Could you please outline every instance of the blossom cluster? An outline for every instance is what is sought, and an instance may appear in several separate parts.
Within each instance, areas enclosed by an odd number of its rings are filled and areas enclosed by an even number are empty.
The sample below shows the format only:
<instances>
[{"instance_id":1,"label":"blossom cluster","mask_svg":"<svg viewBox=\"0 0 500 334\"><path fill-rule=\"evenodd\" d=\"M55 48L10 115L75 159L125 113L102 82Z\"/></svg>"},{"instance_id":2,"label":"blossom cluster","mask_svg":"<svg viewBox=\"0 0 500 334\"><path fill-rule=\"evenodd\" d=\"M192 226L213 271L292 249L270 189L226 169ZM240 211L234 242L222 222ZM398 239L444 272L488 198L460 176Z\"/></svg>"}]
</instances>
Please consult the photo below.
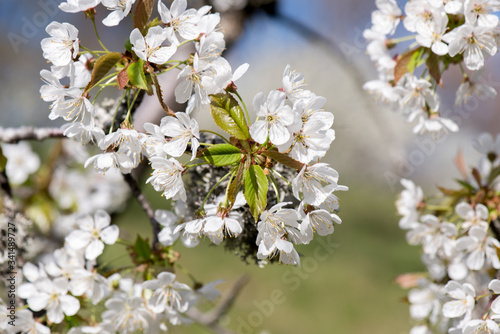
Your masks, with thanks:
<instances>
[{"instance_id":1,"label":"blossom cluster","mask_svg":"<svg viewBox=\"0 0 500 334\"><path fill-rule=\"evenodd\" d=\"M422 247L422 260L428 271L426 275L412 274L401 277L401 283L412 286L413 281L416 286L409 291L410 313L416 324L410 333L500 333L500 304L498 298L500 283L496 272L500 269L500 261L498 252L500 248L498 219L500 211L499 201L500 191L500 135L495 139L489 134L483 134L474 142L474 146L481 154L481 158L469 176L463 164L458 166L464 178L459 181L461 188L456 190L440 188L445 198L425 197L421 188L409 180L403 179L401 182L404 188L397 202L398 213L402 216L398 226L407 231L406 238L409 245L418 245Z\"/></svg>"},{"instance_id":2,"label":"blossom cluster","mask_svg":"<svg viewBox=\"0 0 500 334\"><path fill-rule=\"evenodd\" d=\"M83 12L92 22L101 50L88 49L79 37L79 30L70 23L51 22L45 30L51 36L41 41L43 56L52 66L39 72L44 82L40 90L42 99L50 104L50 120L63 119L63 136L74 139L55 144L44 166L24 141L14 146L3 145L0 158L7 161L5 171L12 185L31 186L35 192L24 194L16 186L13 193L20 201L26 214L48 237L37 241L37 252L25 260L19 296L27 306L19 311L19 324L14 329L0 327L8 332L133 333L140 331L150 333L165 332L169 327L193 322L187 312L203 299L213 300L220 295L214 287L219 281L203 285L192 277L192 287L176 280L179 255L172 249L179 239L187 247L197 246L203 236L218 245L229 238L237 243L252 243L255 258L262 264L273 261L300 266L300 257L293 245L308 244L316 232L320 237L333 233L335 224L341 223L338 199L334 192L348 188L338 184L339 174L328 164L319 162L326 154L335 138L333 114L323 109L327 100L307 89L303 75L287 66L277 88L266 94L260 92L253 98L253 109L256 119L252 119L235 83L250 67L245 63L233 71L228 61L222 57L225 43L218 13L212 13L210 5L189 10L186 0L174 0L169 6L161 1L156 2L159 18L152 18L154 0L67 0L58 7L68 13ZM134 241L119 239L119 227L111 223L111 214L120 211L129 196L124 179L144 209L149 204L130 174L146 160L151 168L151 175L146 181L167 200L172 210L145 210L153 228L153 242L138 235ZM134 13L132 28L121 52L110 51L99 37L96 20L102 12L101 6L111 11L101 22L106 26L118 26ZM145 94L155 95L166 114L158 124L145 123L143 133L134 128L134 113ZM172 70L178 70L175 101L186 104L184 111L173 111L164 101L158 76ZM127 248L133 267L116 268L102 260L103 250L117 243ZM202 167L221 177L199 180L207 190L197 194L184 186ZM227 136L201 128L195 116L207 112ZM106 90L119 97L113 100L100 95ZM195 50L182 59L180 48ZM0 299L0 318L7 314Z\"/></svg>"},{"instance_id":3,"label":"blossom cluster","mask_svg":"<svg viewBox=\"0 0 500 334\"><path fill-rule=\"evenodd\" d=\"M431 0L412 0L407 2L402 12L395 0L376 0L377 9L372 14L372 26L364 31L364 37L368 40L367 52L377 69L378 79L367 82L363 87L384 105L401 113L408 122L416 122L413 131L420 134L428 132L437 133L458 132L458 125L451 119L453 115L447 115L440 111L440 98L437 92L438 87L444 87L443 74L452 65L459 65L463 75L463 80L456 93L456 104L460 105L475 95L496 96L496 90L479 76L487 58L497 53L498 27L499 19L494 13L500 11L500 4L495 0L455 0L451 1ZM392 38L401 22L409 36ZM400 54L391 54L394 49Z\"/></svg>"},{"instance_id":4,"label":"blossom cluster","mask_svg":"<svg viewBox=\"0 0 500 334\"><path fill-rule=\"evenodd\" d=\"M86 326L70 326L68 333L86 333L90 332L109 333L134 333L139 330L149 333L167 331L167 325L189 324L193 321L182 315L189 309L194 306L202 299L213 300L221 294L213 287L222 281L209 283L195 290L183 283L176 281L176 275L168 271L160 272L157 277L138 282L117 273L105 276L99 272L96 262L97 257L102 254L105 244L112 245L117 241L119 233L118 227L110 224L111 217L103 210L98 210L94 216L82 215L77 218L77 227L65 239L64 247L44 256L38 264L25 263L22 270L25 281L19 287L18 296L25 300L30 310L24 308L18 312L16 326L11 326L2 321L2 332L9 333L27 332L34 333L50 333L51 329L43 324L41 320L45 320L53 330L62 331L62 327L56 327L63 322L66 316L73 316L77 314L84 303L103 306L104 310L99 316L103 321L96 323L90 319L81 322ZM0 301L0 317L7 317L7 307ZM44 311L44 317L35 320L31 311L37 312ZM94 318L99 314L93 313Z\"/></svg>"}]
</instances>

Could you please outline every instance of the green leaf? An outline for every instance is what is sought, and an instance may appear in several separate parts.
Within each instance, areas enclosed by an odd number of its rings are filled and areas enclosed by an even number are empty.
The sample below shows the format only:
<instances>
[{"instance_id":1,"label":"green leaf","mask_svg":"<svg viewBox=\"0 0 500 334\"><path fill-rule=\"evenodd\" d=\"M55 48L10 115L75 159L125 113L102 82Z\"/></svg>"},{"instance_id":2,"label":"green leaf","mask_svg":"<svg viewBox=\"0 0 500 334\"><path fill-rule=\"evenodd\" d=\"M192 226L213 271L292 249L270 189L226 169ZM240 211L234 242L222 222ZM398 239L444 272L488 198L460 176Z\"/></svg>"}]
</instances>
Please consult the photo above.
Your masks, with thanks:
<instances>
[{"instance_id":1,"label":"green leaf","mask_svg":"<svg viewBox=\"0 0 500 334\"><path fill-rule=\"evenodd\" d=\"M257 221L260 214L266 207L267 203L268 180L261 167L257 165L250 165L245 174L244 185L244 195L250 208L253 217Z\"/></svg>"},{"instance_id":2,"label":"green leaf","mask_svg":"<svg viewBox=\"0 0 500 334\"><path fill-rule=\"evenodd\" d=\"M248 168L247 164L250 162L247 159L244 163L240 163L235 177L229 186L227 193L228 200L231 204L231 209L233 205L234 205L236 197L243 183L243 181L244 171Z\"/></svg>"},{"instance_id":3,"label":"green leaf","mask_svg":"<svg viewBox=\"0 0 500 334\"><path fill-rule=\"evenodd\" d=\"M296 160L285 154L279 153L280 152L274 150L272 151L267 151L267 150L262 152L262 154L286 166L297 170L301 170L303 168L304 164Z\"/></svg>"},{"instance_id":4,"label":"green leaf","mask_svg":"<svg viewBox=\"0 0 500 334\"><path fill-rule=\"evenodd\" d=\"M199 154L199 158L201 158L213 165L218 166L225 166L233 164L237 162L241 161L243 156L240 150L234 146L229 144L217 144L205 149Z\"/></svg>"},{"instance_id":5,"label":"green leaf","mask_svg":"<svg viewBox=\"0 0 500 334\"><path fill-rule=\"evenodd\" d=\"M249 139L250 137L248 126L245 117L244 112L236 100L230 94L218 94L211 96L211 113L215 122L222 130L239 139L244 140Z\"/></svg>"},{"instance_id":6,"label":"green leaf","mask_svg":"<svg viewBox=\"0 0 500 334\"><path fill-rule=\"evenodd\" d=\"M85 88L85 92L87 92L97 83L106 76L106 75L115 65L121 58L121 54L117 52L113 52L104 55L98 58L95 62L90 81Z\"/></svg>"},{"instance_id":7,"label":"green leaf","mask_svg":"<svg viewBox=\"0 0 500 334\"><path fill-rule=\"evenodd\" d=\"M394 70L394 80L396 84L399 81L403 75L409 72L413 73L419 62L422 55L421 51L423 50L422 46L417 48L409 51L400 56L396 63Z\"/></svg>"},{"instance_id":8,"label":"green leaf","mask_svg":"<svg viewBox=\"0 0 500 334\"><path fill-rule=\"evenodd\" d=\"M152 13L153 8L154 4L154 0L138 0L136 4L136 8L134 14L134 28L138 28L144 35L148 21Z\"/></svg>"},{"instance_id":9,"label":"green leaf","mask_svg":"<svg viewBox=\"0 0 500 334\"><path fill-rule=\"evenodd\" d=\"M440 57L432 52L430 52L429 56L426 61L426 65L432 78L436 81L436 83L442 85L441 80L440 61Z\"/></svg>"},{"instance_id":10,"label":"green leaf","mask_svg":"<svg viewBox=\"0 0 500 334\"><path fill-rule=\"evenodd\" d=\"M3 154L1 146L0 147L0 173L4 172L6 167L7 161L7 159Z\"/></svg>"},{"instance_id":11,"label":"green leaf","mask_svg":"<svg viewBox=\"0 0 500 334\"><path fill-rule=\"evenodd\" d=\"M457 179L456 180L457 184L458 183L464 187L472 191L475 191L476 190L472 185L467 182Z\"/></svg>"},{"instance_id":12,"label":"green leaf","mask_svg":"<svg viewBox=\"0 0 500 334\"><path fill-rule=\"evenodd\" d=\"M150 88L146 79L146 77L144 71L144 62L142 59L138 59L137 61L130 64L127 69L127 73L129 78L130 83L135 87L145 90L149 93Z\"/></svg>"},{"instance_id":13,"label":"green leaf","mask_svg":"<svg viewBox=\"0 0 500 334\"><path fill-rule=\"evenodd\" d=\"M139 235L138 235L135 243L133 247L133 251L137 254L139 262L149 261L151 259L151 255L152 253L150 245Z\"/></svg>"},{"instance_id":14,"label":"green leaf","mask_svg":"<svg viewBox=\"0 0 500 334\"><path fill-rule=\"evenodd\" d=\"M491 184L500 174L500 166L498 166L491 170L488 180L488 183Z\"/></svg>"}]
</instances>

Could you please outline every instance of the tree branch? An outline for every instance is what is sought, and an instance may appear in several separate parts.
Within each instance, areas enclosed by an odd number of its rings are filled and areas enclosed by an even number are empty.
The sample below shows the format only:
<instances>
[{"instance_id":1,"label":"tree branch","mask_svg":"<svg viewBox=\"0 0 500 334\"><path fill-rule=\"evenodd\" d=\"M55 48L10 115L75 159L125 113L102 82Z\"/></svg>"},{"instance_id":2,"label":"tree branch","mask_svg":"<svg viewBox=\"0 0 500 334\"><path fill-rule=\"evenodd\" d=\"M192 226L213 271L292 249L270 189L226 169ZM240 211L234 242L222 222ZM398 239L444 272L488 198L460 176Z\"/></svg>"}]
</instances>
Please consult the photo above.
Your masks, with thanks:
<instances>
[{"instance_id":1,"label":"tree branch","mask_svg":"<svg viewBox=\"0 0 500 334\"><path fill-rule=\"evenodd\" d=\"M40 128L30 127L8 128L4 128L0 127L0 142L9 143L16 143L22 140L37 140L39 141L50 138L61 138L65 137L63 134L63 130L59 128Z\"/></svg>"},{"instance_id":2,"label":"tree branch","mask_svg":"<svg viewBox=\"0 0 500 334\"><path fill-rule=\"evenodd\" d=\"M226 314L244 287L249 281L249 277L246 275L242 275L238 280L232 287L228 294L221 301L214 309L206 313L201 312L195 308L189 309L186 313L189 317L198 323L212 330L216 333L221 334L233 334L233 332L229 330L218 325L220 318Z\"/></svg>"},{"instance_id":3,"label":"tree branch","mask_svg":"<svg viewBox=\"0 0 500 334\"><path fill-rule=\"evenodd\" d=\"M136 181L131 174L122 174L126 182L131 190L132 194L148 217L152 226L153 232L153 241L152 245L154 250L159 246L158 235L160 231L160 226L158 222L155 218L154 210L149 202L145 196L140 189Z\"/></svg>"}]
</instances>

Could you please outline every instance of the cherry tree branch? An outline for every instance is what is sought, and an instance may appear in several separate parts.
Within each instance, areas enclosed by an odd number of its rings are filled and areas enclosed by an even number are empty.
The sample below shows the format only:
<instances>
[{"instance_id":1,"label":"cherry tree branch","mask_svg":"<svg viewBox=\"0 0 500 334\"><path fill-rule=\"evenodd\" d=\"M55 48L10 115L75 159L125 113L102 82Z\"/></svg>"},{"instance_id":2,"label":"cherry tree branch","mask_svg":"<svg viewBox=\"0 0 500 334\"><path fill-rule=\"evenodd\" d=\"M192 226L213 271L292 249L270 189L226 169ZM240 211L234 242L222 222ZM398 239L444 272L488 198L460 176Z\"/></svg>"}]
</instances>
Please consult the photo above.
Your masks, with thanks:
<instances>
[{"instance_id":1,"label":"cherry tree branch","mask_svg":"<svg viewBox=\"0 0 500 334\"><path fill-rule=\"evenodd\" d=\"M210 329L216 333L221 334L233 334L233 332L225 328L224 328L217 324L221 317L225 315L233 304L238 296L249 281L249 277L246 275L242 275L238 280L232 287L229 292L214 309L206 313L203 313L195 308L189 309L186 313L189 317L198 323Z\"/></svg>"},{"instance_id":2,"label":"cherry tree branch","mask_svg":"<svg viewBox=\"0 0 500 334\"><path fill-rule=\"evenodd\" d=\"M143 194L138 185L136 180L132 176L131 174L122 174L126 182L131 190L132 194L148 217L152 226L153 232L153 244L152 242L153 249L156 249L159 244L158 235L161 229L159 224L157 220L155 219L155 215L154 210L144 194Z\"/></svg>"},{"instance_id":3,"label":"cherry tree branch","mask_svg":"<svg viewBox=\"0 0 500 334\"><path fill-rule=\"evenodd\" d=\"M22 140L37 140L39 141L50 138L61 138L65 137L63 134L63 130L59 128L42 128L28 127L10 128L6 128L0 127L0 142L9 143L16 143Z\"/></svg>"}]
</instances>

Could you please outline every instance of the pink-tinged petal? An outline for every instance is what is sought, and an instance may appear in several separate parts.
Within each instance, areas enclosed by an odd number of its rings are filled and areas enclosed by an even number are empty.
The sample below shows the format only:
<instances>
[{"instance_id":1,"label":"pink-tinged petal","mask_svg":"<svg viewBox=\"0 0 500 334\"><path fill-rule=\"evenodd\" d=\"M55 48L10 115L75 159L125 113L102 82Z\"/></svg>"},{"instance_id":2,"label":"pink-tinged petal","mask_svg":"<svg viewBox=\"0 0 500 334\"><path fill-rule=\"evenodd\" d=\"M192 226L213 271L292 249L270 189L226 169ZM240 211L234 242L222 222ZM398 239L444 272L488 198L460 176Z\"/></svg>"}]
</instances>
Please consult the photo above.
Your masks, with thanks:
<instances>
[{"instance_id":1,"label":"pink-tinged petal","mask_svg":"<svg viewBox=\"0 0 500 334\"><path fill-rule=\"evenodd\" d=\"M100 233L100 237L103 242L109 245L111 245L115 243L118 238L119 234L119 230L118 226L115 225L111 225L103 229Z\"/></svg>"},{"instance_id":2,"label":"pink-tinged petal","mask_svg":"<svg viewBox=\"0 0 500 334\"><path fill-rule=\"evenodd\" d=\"M103 242L97 239L91 242L87 247L85 253L85 258L89 260L95 260L98 256L102 254L104 247L104 246Z\"/></svg>"},{"instance_id":3,"label":"pink-tinged petal","mask_svg":"<svg viewBox=\"0 0 500 334\"><path fill-rule=\"evenodd\" d=\"M76 250L82 249L88 245L91 239L91 235L90 232L80 230L76 230L71 232L68 236L66 236L65 240L68 246L69 247Z\"/></svg>"}]
</instances>

